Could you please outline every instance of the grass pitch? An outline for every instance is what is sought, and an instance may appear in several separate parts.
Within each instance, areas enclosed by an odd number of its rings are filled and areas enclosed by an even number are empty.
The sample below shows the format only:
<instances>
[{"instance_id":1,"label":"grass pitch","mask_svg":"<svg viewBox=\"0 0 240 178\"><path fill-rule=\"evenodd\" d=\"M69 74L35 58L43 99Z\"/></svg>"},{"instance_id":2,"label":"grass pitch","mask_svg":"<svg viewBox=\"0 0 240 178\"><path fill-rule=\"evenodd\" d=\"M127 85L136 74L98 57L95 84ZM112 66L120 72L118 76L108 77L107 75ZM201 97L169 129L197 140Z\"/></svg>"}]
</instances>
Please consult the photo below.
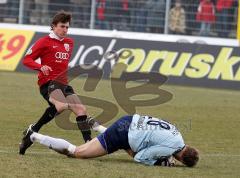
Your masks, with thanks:
<instances>
[{"instance_id":1,"label":"grass pitch","mask_svg":"<svg viewBox=\"0 0 240 178\"><path fill-rule=\"evenodd\" d=\"M0 177L74 177L97 178L122 178L129 177L133 178L186 177L240 177L240 136L239 132L240 124L240 117L239 113L240 101L240 95L239 91L224 90L184 87L166 85L162 87L174 95L172 100L164 104L153 107L138 107L137 112L161 117L166 119L177 125L182 133L186 143L194 146L199 149L201 158L198 165L194 168L187 168L180 166L172 168L146 166L136 163L122 151L100 158L84 160L71 159L56 153L38 144L34 145L27 151L25 156L18 155L18 144L22 136L22 131L31 123L35 122L44 111L47 105L40 95L36 83L36 75L31 74L0 72L0 162ZM80 132L76 130L69 131L59 128L54 121L53 121L41 129L41 133L56 137L60 137L65 139L76 145L83 143ZM83 95L93 96L114 102L111 90L108 81L102 81L95 92L89 93L85 92L81 89L85 79L81 79L73 82L74 89ZM92 107L88 107L88 112L92 115L96 114L98 110ZM119 109L118 116L126 114L123 110ZM107 127L112 121L105 124Z\"/></svg>"}]
</instances>

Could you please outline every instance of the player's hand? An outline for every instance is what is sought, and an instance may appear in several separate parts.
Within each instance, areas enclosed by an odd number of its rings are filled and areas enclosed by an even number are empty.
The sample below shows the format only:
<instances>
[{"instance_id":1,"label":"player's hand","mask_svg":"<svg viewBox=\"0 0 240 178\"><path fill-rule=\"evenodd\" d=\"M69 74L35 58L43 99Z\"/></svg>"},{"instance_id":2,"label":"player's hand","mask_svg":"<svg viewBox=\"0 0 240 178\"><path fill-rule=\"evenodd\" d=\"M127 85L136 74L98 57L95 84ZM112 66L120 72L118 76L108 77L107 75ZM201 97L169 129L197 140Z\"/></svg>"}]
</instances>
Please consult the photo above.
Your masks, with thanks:
<instances>
[{"instance_id":1,"label":"player's hand","mask_svg":"<svg viewBox=\"0 0 240 178\"><path fill-rule=\"evenodd\" d=\"M46 65L43 65L40 69L43 73L45 75L49 75L49 72L52 71L52 68Z\"/></svg>"},{"instance_id":2,"label":"player's hand","mask_svg":"<svg viewBox=\"0 0 240 178\"><path fill-rule=\"evenodd\" d=\"M155 165L162 166L172 167L175 166L175 161L173 157L172 156L168 158L166 158L158 159L156 163L155 164Z\"/></svg>"}]
</instances>

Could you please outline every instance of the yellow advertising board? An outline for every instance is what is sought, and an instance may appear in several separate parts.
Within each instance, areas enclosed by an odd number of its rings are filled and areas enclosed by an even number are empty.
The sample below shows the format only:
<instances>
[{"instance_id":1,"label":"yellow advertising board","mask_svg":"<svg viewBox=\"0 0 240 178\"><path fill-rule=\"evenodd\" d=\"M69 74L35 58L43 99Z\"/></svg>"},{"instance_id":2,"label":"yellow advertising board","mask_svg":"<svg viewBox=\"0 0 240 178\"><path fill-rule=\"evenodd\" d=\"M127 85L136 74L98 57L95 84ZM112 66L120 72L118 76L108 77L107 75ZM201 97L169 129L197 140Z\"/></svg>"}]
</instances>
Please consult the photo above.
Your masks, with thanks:
<instances>
[{"instance_id":1,"label":"yellow advertising board","mask_svg":"<svg viewBox=\"0 0 240 178\"><path fill-rule=\"evenodd\" d=\"M0 29L0 70L14 71L22 58L29 44L30 43L35 32L34 31L24 30L3 29Z\"/></svg>"}]
</instances>

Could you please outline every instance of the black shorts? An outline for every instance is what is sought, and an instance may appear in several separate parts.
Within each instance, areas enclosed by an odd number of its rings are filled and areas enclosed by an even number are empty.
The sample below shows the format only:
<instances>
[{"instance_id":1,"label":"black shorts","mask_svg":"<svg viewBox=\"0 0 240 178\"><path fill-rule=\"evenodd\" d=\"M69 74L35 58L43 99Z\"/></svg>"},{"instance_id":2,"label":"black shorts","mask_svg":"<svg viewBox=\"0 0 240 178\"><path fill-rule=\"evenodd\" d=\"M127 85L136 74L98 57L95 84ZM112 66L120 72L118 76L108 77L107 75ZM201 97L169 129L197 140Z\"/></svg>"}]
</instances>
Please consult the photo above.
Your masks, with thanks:
<instances>
[{"instance_id":1,"label":"black shorts","mask_svg":"<svg viewBox=\"0 0 240 178\"><path fill-rule=\"evenodd\" d=\"M71 86L62 84L58 82L52 81L50 81L40 87L40 92L43 97L48 103L50 106L53 105L49 100L49 97L50 93L56 89L60 89L63 93L65 97L69 95L75 94L73 88Z\"/></svg>"},{"instance_id":2,"label":"black shorts","mask_svg":"<svg viewBox=\"0 0 240 178\"><path fill-rule=\"evenodd\" d=\"M131 148L130 147L128 140L128 134L130 125L132 121L132 116L126 116L122 117L114 123L103 133L97 136L97 138L101 144L103 148L107 151L108 154L110 154L118 150L118 149L122 149L126 150Z\"/></svg>"}]
</instances>

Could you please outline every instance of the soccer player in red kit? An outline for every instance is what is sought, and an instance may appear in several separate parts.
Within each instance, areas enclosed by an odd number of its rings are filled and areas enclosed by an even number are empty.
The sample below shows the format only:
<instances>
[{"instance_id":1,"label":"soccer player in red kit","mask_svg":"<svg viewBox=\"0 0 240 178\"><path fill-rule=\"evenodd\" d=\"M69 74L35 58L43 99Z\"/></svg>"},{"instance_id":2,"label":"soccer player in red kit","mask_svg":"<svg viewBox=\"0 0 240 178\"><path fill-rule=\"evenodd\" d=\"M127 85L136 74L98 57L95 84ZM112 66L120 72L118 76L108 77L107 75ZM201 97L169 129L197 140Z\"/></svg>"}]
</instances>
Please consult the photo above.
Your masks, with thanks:
<instances>
[{"instance_id":1,"label":"soccer player in red kit","mask_svg":"<svg viewBox=\"0 0 240 178\"><path fill-rule=\"evenodd\" d=\"M68 30L71 20L71 15L63 11L61 11L54 16L52 20L51 27L52 32L48 35L41 38L29 49L23 60L23 64L29 68L38 71L38 83L40 90L40 92L44 99L48 102L49 106L39 120L34 124L32 124L23 132L24 136L20 145L19 150L19 154L25 154L26 149L32 145L32 143L27 133L31 130L31 131L38 132L44 124L46 124L54 118L56 114L58 114L67 109L69 109L74 112L77 117L76 119L78 127L81 131L85 142L90 141L91 139L91 133L89 125L87 123L87 118L86 109L84 105L80 101L78 97L74 92L73 88L68 85L67 75L66 75L68 67L69 60L70 60L74 44L72 39L67 37ZM37 63L36 61L39 57L41 61L41 64Z\"/></svg>"}]
</instances>

